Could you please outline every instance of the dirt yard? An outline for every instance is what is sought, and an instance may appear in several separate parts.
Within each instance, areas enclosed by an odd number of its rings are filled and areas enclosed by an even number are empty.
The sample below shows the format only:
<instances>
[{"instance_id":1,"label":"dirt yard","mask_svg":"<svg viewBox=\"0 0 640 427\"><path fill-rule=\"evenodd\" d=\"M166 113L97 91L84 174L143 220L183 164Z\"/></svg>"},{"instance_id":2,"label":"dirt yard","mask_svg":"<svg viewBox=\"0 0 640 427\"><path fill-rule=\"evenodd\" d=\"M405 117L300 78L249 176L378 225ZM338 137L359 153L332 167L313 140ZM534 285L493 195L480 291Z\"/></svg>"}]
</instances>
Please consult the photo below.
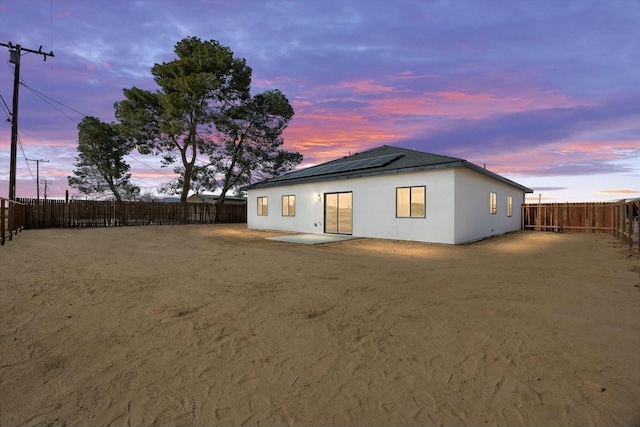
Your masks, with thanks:
<instances>
[{"instance_id":1,"label":"dirt yard","mask_svg":"<svg viewBox=\"0 0 640 427\"><path fill-rule=\"evenodd\" d=\"M611 236L521 232L458 247L366 239L312 246L264 240L284 233L247 230L244 225L158 226L100 229L24 231L0 249L0 425L132 425L388 426L393 425L609 426L640 425L640 260Z\"/></svg>"}]
</instances>

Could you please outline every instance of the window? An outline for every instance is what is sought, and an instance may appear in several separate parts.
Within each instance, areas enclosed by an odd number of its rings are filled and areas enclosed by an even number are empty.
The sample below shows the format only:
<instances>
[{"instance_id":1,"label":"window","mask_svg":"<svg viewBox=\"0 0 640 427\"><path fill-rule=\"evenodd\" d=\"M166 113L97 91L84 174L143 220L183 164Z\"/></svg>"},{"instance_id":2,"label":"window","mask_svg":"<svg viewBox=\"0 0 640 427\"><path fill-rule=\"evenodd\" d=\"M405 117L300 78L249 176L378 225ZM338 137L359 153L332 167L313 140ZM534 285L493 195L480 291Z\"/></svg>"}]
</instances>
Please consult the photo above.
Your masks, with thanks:
<instances>
[{"instance_id":1,"label":"window","mask_svg":"<svg viewBox=\"0 0 640 427\"><path fill-rule=\"evenodd\" d=\"M402 187L396 188L396 217L401 218L425 218L426 214L425 207L425 198L426 186L417 186L415 187Z\"/></svg>"},{"instance_id":2,"label":"window","mask_svg":"<svg viewBox=\"0 0 640 427\"><path fill-rule=\"evenodd\" d=\"M497 212L497 197L496 193L492 192L490 194L490 214L496 214Z\"/></svg>"},{"instance_id":3,"label":"window","mask_svg":"<svg viewBox=\"0 0 640 427\"><path fill-rule=\"evenodd\" d=\"M267 216L268 214L268 197L258 197L257 200L257 215L260 216Z\"/></svg>"},{"instance_id":4,"label":"window","mask_svg":"<svg viewBox=\"0 0 640 427\"><path fill-rule=\"evenodd\" d=\"M282 216L295 216L295 196L293 195L284 195L286 196L282 196Z\"/></svg>"},{"instance_id":5,"label":"window","mask_svg":"<svg viewBox=\"0 0 640 427\"><path fill-rule=\"evenodd\" d=\"M508 196L507 199L507 211L508 217L512 217L513 213L513 207L512 196Z\"/></svg>"}]
</instances>

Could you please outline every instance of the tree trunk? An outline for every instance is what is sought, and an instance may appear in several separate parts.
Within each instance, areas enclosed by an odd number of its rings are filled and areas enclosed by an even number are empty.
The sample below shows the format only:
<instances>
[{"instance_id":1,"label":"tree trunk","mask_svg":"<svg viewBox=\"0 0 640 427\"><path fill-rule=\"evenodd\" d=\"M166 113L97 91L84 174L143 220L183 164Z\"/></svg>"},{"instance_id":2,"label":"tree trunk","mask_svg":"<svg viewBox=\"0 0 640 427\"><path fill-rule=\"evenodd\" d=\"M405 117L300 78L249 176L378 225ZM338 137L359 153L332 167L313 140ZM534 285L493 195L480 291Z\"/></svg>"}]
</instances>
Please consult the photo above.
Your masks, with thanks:
<instances>
[{"instance_id":1,"label":"tree trunk","mask_svg":"<svg viewBox=\"0 0 640 427\"><path fill-rule=\"evenodd\" d=\"M121 202L121 196L118 191L118 190L111 177L105 177L107 176L103 177L107 180L107 183L110 190L114 196L117 202Z\"/></svg>"},{"instance_id":2,"label":"tree trunk","mask_svg":"<svg viewBox=\"0 0 640 427\"><path fill-rule=\"evenodd\" d=\"M185 166L185 175L183 180L183 184L180 197L180 202L185 202L187 201L188 193L190 190L191 176L193 165L192 163L186 163Z\"/></svg>"},{"instance_id":3,"label":"tree trunk","mask_svg":"<svg viewBox=\"0 0 640 427\"><path fill-rule=\"evenodd\" d=\"M226 197L224 192L223 192L215 203L215 214L214 223L218 223L220 220L220 212L221 208L224 203Z\"/></svg>"},{"instance_id":4,"label":"tree trunk","mask_svg":"<svg viewBox=\"0 0 640 427\"><path fill-rule=\"evenodd\" d=\"M188 192L190 191L191 177L196 158L196 150L195 143L189 143L180 149L183 164L185 169L184 174L180 200L182 202L187 202ZM191 160L187 160L187 150L190 145L192 148ZM192 140L193 131L188 139Z\"/></svg>"},{"instance_id":5,"label":"tree trunk","mask_svg":"<svg viewBox=\"0 0 640 427\"><path fill-rule=\"evenodd\" d=\"M215 213L215 223L219 222L219 211L220 211L219 207L223 205L226 200L226 194L230 187L230 177L228 172L225 176L223 186L221 190L221 194L215 204L216 208ZM235 160L232 164L232 167L235 162Z\"/></svg>"}]
</instances>

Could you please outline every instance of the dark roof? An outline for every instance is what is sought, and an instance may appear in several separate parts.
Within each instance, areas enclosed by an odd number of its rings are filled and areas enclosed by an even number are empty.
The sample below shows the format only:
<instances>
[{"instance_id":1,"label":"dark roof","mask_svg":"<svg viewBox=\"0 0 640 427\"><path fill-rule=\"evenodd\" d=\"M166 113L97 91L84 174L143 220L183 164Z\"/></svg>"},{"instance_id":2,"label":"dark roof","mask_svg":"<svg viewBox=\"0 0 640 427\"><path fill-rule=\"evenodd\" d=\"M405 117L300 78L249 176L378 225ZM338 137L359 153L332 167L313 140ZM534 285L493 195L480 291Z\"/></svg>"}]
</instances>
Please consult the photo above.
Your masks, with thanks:
<instances>
[{"instance_id":1,"label":"dark roof","mask_svg":"<svg viewBox=\"0 0 640 427\"><path fill-rule=\"evenodd\" d=\"M199 193L201 194L194 194L188 197L187 199L204 199L217 200L221 197L220 196L219 194L205 194ZM246 201L246 197L230 196L226 196L225 199L227 200Z\"/></svg>"},{"instance_id":2,"label":"dark roof","mask_svg":"<svg viewBox=\"0 0 640 427\"><path fill-rule=\"evenodd\" d=\"M463 159L406 149L384 145L376 148L308 168L292 172L247 186L245 189L255 189L271 187L364 177L371 176L456 167L465 167L520 189L527 193L532 193L532 190L510 180L467 161Z\"/></svg>"}]
</instances>

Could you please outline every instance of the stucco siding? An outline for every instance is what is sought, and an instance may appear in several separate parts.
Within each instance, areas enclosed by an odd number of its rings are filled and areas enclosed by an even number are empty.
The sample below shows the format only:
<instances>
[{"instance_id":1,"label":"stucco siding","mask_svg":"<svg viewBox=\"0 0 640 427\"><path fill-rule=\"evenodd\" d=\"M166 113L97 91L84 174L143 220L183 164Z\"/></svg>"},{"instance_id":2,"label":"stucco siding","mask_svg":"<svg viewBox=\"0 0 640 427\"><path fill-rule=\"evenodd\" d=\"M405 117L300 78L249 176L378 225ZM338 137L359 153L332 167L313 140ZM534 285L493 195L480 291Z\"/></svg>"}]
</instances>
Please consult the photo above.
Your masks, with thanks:
<instances>
[{"instance_id":1,"label":"stucco siding","mask_svg":"<svg viewBox=\"0 0 640 427\"><path fill-rule=\"evenodd\" d=\"M463 243L509 232L519 230L521 226L521 205L524 199L524 192L518 188L509 185L468 169L464 168L455 168L455 177L456 194L455 199L455 243ZM490 213L490 195L493 191L496 195L496 214ZM512 216L508 216L507 207L507 196L512 196Z\"/></svg>"},{"instance_id":2,"label":"stucco siding","mask_svg":"<svg viewBox=\"0 0 640 427\"><path fill-rule=\"evenodd\" d=\"M283 186L249 190L247 199L248 209L248 227L252 228L309 233L324 233L324 193L345 192L352 192L353 212L353 236L443 243L454 243L453 204L453 169L434 170L434 171L393 174L344 180L321 182L310 184ZM396 187L425 186L426 207L426 218L396 218ZM283 195L296 195L296 213L294 217L282 217L281 199ZM268 216L257 216L257 197L268 197Z\"/></svg>"},{"instance_id":3,"label":"stucco siding","mask_svg":"<svg viewBox=\"0 0 640 427\"><path fill-rule=\"evenodd\" d=\"M318 200L318 195L323 195L322 191L316 184L308 184L249 190L247 194L247 222L248 228L297 232L310 233L322 233L324 216L322 199ZM283 195L295 195L295 216L282 216L282 199ZM268 216L259 216L257 212L257 197L267 197L268 203Z\"/></svg>"},{"instance_id":4,"label":"stucco siding","mask_svg":"<svg viewBox=\"0 0 640 427\"><path fill-rule=\"evenodd\" d=\"M453 170L436 170L425 172L417 172L365 178L359 182L354 193L354 235L365 237L406 240L440 243L453 243L454 232L453 215ZM413 186L425 186L425 218L396 218L396 188Z\"/></svg>"}]
</instances>

